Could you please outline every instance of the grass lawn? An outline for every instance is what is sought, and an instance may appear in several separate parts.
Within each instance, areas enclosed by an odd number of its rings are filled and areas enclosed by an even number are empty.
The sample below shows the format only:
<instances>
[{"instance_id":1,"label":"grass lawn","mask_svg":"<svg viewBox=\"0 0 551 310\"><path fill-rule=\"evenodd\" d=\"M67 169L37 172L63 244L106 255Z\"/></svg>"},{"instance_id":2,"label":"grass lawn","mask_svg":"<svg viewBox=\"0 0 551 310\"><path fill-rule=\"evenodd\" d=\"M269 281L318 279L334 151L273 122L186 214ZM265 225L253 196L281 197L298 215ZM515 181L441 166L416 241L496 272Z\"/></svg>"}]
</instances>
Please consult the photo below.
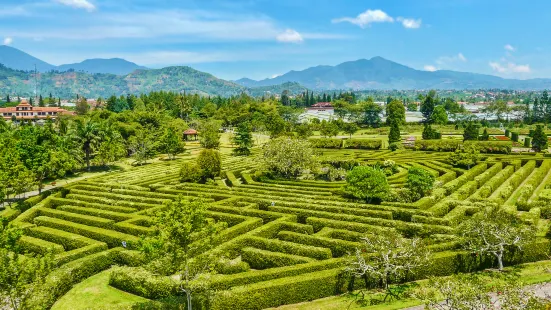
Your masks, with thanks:
<instances>
[{"instance_id":1,"label":"grass lawn","mask_svg":"<svg viewBox=\"0 0 551 310\"><path fill-rule=\"evenodd\" d=\"M55 303L52 310L109 309L117 309L128 308L137 303L143 303L150 300L119 290L108 285L110 270L106 270L87 279L74 286L71 290Z\"/></svg>"},{"instance_id":2,"label":"grass lawn","mask_svg":"<svg viewBox=\"0 0 551 310\"><path fill-rule=\"evenodd\" d=\"M402 309L422 304L417 300L413 299L407 299L397 300L383 304L363 307L358 304L353 302L352 298L346 295L329 297L308 302L272 308L272 310L329 310L352 309L379 310L387 310ZM547 282L551 282L551 260L520 265L512 267L507 267L506 271L516 274L519 280L528 285ZM488 279L488 285L492 286L492 272L483 272L479 273ZM426 280L416 281L421 286L425 285L429 282Z\"/></svg>"}]
</instances>

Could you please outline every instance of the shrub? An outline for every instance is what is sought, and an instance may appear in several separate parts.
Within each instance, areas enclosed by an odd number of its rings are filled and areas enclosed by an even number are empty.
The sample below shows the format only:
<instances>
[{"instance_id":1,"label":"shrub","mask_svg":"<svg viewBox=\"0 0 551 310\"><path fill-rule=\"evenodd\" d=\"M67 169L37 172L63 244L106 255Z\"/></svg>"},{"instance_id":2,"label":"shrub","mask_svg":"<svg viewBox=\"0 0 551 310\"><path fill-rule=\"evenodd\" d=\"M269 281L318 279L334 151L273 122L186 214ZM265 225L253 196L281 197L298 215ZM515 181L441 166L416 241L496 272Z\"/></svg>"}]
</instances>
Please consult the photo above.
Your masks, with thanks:
<instances>
[{"instance_id":1,"label":"shrub","mask_svg":"<svg viewBox=\"0 0 551 310\"><path fill-rule=\"evenodd\" d=\"M202 171L202 179L204 180L210 178L214 178L219 176L221 171L221 159L220 154L218 151L211 149L203 149L197 158L197 162L199 166Z\"/></svg>"},{"instance_id":2,"label":"shrub","mask_svg":"<svg viewBox=\"0 0 551 310\"><path fill-rule=\"evenodd\" d=\"M414 166L409 168L406 182L406 187L409 191L412 196L413 196L413 200L417 200L425 196L430 193L434 185L435 177L427 171L418 167Z\"/></svg>"},{"instance_id":3,"label":"shrub","mask_svg":"<svg viewBox=\"0 0 551 310\"><path fill-rule=\"evenodd\" d=\"M276 252L268 251L247 247L242 250L242 260L248 263L252 268L261 270L270 268L287 266L311 262L314 261L312 258Z\"/></svg>"},{"instance_id":4,"label":"shrub","mask_svg":"<svg viewBox=\"0 0 551 310\"><path fill-rule=\"evenodd\" d=\"M515 142L518 142L519 138L519 133L517 132L512 132L511 135L511 140Z\"/></svg>"},{"instance_id":5,"label":"shrub","mask_svg":"<svg viewBox=\"0 0 551 310\"><path fill-rule=\"evenodd\" d=\"M525 137L524 142L524 147L528 147L527 148L531 147L531 137Z\"/></svg>"},{"instance_id":6,"label":"shrub","mask_svg":"<svg viewBox=\"0 0 551 310\"><path fill-rule=\"evenodd\" d=\"M367 166L359 166L352 169L348 174L346 178L347 184L344 188L345 194L352 197L365 200L368 203L374 200L379 201L384 199L390 191L390 187L385 174L381 169Z\"/></svg>"},{"instance_id":7,"label":"shrub","mask_svg":"<svg viewBox=\"0 0 551 310\"><path fill-rule=\"evenodd\" d=\"M178 291L178 282L175 281L165 276L157 276L142 268L120 267L116 267L112 269L109 281L109 285L127 292L150 299L156 299L163 298L175 295Z\"/></svg>"},{"instance_id":8,"label":"shrub","mask_svg":"<svg viewBox=\"0 0 551 310\"><path fill-rule=\"evenodd\" d=\"M182 182L199 182L201 179L203 175L203 171L197 163L187 161L182 164L179 174L181 183Z\"/></svg>"},{"instance_id":9,"label":"shrub","mask_svg":"<svg viewBox=\"0 0 551 310\"><path fill-rule=\"evenodd\" d=\"M268 170L275 174L288 178L297 177L305 170L311 170L317 167L317 160L315 157L312 149L307 141L285 137L281 137L279 138L273 139L264 145L264 155L263 160Z\"/></svg>"}]
</instances>

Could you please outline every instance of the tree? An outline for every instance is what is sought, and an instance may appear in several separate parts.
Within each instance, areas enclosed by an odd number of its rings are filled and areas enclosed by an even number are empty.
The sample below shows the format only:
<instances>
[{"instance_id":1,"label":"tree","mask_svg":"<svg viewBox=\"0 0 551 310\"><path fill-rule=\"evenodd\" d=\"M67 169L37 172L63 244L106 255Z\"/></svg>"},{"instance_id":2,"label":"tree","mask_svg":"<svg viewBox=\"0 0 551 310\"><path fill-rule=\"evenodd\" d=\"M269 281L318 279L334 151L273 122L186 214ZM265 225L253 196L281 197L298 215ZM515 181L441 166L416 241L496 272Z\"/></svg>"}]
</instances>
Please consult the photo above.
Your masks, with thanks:
<instances>
[{"instance_id":1,"label":"tree","mask_svg":"<svg viewBox=\"0 0 551 310\"><path fill-rule=\"evenodd\" d=\"M284 120L280 115L280 114L274 111L274 112L269 113L266 117L265 124L266 128L270 134L270 137L273 138L280 136L284 133L286 128L286 124Z\"/></svg>"},{"instance_id":2,"label":"tree","mask_svg":"<svg viewBox=\"0 0 551 310\"><path fill-rule=\"evenodd\" d=\"M493 255L497 260L499 271L503 270L503 258L511 248L516 248L520 249L526 244L531 242L534 238L533 227L527 225L517 216L500 208L500 206L491 204L473 216L470 220L466 221L459 226L457 231L464 241L463 247L467 250L480 255Z\"/></svg>"},{"instance_id":3,"label":"tree","mask_svg":"<svg viewBox=\"0 0 551 310\"><path fill-rule=\"evenodd\" d=\"M193 298L203 291L203 287L198 286L193 282L208 272L214 261L214 257L209 255L200 255L214 246L219 232L226 228L226 224L221 221L217 222L209 220L207 212L209 206L203 198L191 199L181 196L167 206L167 208L156 216L156 223L153 236L145 238L141 243L140 250L145 253L146 259L149 263L145 267L156 273L178 275L181 291L186 295L187 301L186 309L191 310Z\"/></svg>"},{"instance_id":4,"label":"tree","mask_svg":"<svg viewBox=\"0 0 551 310\"><path fill-rule=\"evenodd\" d=\"M545 133L542 125L537 125L533 135L532 138L532 147L535 151L539 152L543 150L548 148L548 141L547 136Z\"/></svg>"},{"instance_id":5,"label":"tree","mask_svg":"<svg viewBox=\"0 0 551 310\"><path fill-rule=\"evenodd\" d=\"M10 99L9 93L6 97L6 102L9 103L11 102L11 97Z\"/></svg>"},{"instance_id":6,"label":"tree","mask_svg":"<svg viewBox=\"0 0 551 310\"><path fill-rule=\"evenodd\" d=\"M214 120L208 120L210 121L205 121L200 125L199 130L200 143L204 148L211 149L217 149L220 145L220 127L221 127L219 122Z\"/></svg>"},{"instance_id":7,"label":"tree","mask_svg":"<svg viewBox=\"0 0 551 310\"><path fill-rule=\"evenodd\" d=\"M45 105L42 95L39 95L39 107L44 107Z\"/></svg>"},{"instance_id":8,"label":"tree","mask_svg":"<svg viewBox=\"0 0 551 310\"><path fill-rule=\"evenodd\" d=\"M487 129L488 128L484 128L483 134L479 137L479 140L482 141L488 141L489 139L489 135Z\"/></svg>"},{"instance_id":9,"label":"tree","mask_svg":"<svg viewBox=\"0 0 551 310\"><path fill-rule=\"evenodd\" d=\"M469 122L468 122L465 128L463 136L464 137L464 141L474 141L479 140L479 125L471 121Z\"/></svg>"},{"instance_id":10,"label":"tree","mask_svg":"<svg viewBox=\"0 0 551 310\"><path fill-rule=\"evenodd\" d=\"M418 108L417 104L413 103L409 103L407 106L407 111L414 112L418 111Z\"/></svg>"},{"instance_id":11,"label":"tree","mask_svg":"<svg viewBox=\"0 0 551 310\"><path fill-rule=\"evenodd\" d=\"M147 160L153 158L157 144L154 130L151 128L141 128L136 130L135 135L130 137L129 142L129 147L135 160L138 165L145 163L147 163Z\"/></svg>"},{"instance_id":12,"label":"tree","mask_svg":"<svg viewBox=\"0 0 551 310\"><path fill-rule=\"evenodd\" d=\"M479 151L474 144L468 144L458 148L458 149L448 157L448 161L454 166L464 167L469 169L477 163L479 159Z\"/></svg>"},{"instance_id":13,"label":"tree","mask_svg":"<svg viewBox=\"0 0 551 310\"><path fill-rule=\"evenodd\" d=\"M383 108L371 100L369 100L364 103L359 104L362 108L363 112L363 116L361 122L362 123L372 127L378 127L381 123L381 117L380 115L383 110Z\"/></svg>"},{"instance_id":14,"label":"tree","mask_svg":"<svg viewBox=\"0 0 551 310\"><path fill-rule=\"evenodd\" d=\"M398 297L390 289L390 283L407 280L417 269L428 264L429 262L430 253L420 238L405 238L399 233L394 230L388 230L383 233L377 234L371 234L361 238L361 246L356 249L354 256L350 258L350 262L346 268L353 276L363 278L368 289L368 279L373 279L380 283L383 288L387 290L387 296Z\"/></svg>"},{"instance_id":15,"label":"tree","mask_svg":"<svg viewBox=\"0 0 551 310\"><path fill-rule=\"evenodd\" d=\"M209 179L213 179L219 176L221 171L221 164L222 166L220 154L218 151L211 149L205 149L200 152L197 158L197 162L203 173L203 180Z\"/></svg>"},{"instance_id":16,"label":"tree","mask_svg":"<svg viewBox=\"0 0 551 310\"><path fill-rule=\"evenodd\" d=\"M101 142L97 148L96 153L94 160L98 163L103 166L107 166L112 163L113 163L127 155L127 151L124 140L120 133L111 125L104 125L100 130L100 138Z\"/></svg>"},{"instance_id":17,"label":"tree","mask_svg":"<svg viewBox=\"0 0 551 310\"><path fill-rule=\"evenodd\" d=\"M76 113L79 115L84 115L88 113L89 107L86 98L82 97L79 98L77 102L75 108Z\"/></svg>"},{"instance_id":18,"label":"tree","mask_svg":"<svg viewBox=\"0 0 551 310\"><path fill-rule=\"evenodd\" d=\"M350 139L351 139L353 134L357 132L359 129L359 127L354 123L344 123L342 127L342 129L345 133L349 134Z\"/></svg>"},{"instance_id":19,"label":"tree","mask_svg":"<svg viewBox=\"0 0 551 310\"><path fill-rule=\"evenodd\" d=\"M444 107L440 105L434 108L432 115L432 122L435 124L440 125L444 125L448 123L448 116L446 111Z\"/></svg>"},{"instance_id":20,"label":"tree","mask_svg":"<svg viewBox=\"0 0 551 310\"><path fill-rule=\"evenodd\" d=\"M436 91L432 90L424 97L424 98L421 103L420 107L420 111L421 111L424 117L424 122L429 124L432 120L432 115L435 108L436 98Z\"/></svg>"},{"instance_id":21,"label":"tree","mask_svg":"<svg viewBox=\"0 0 551 310\"><path fill-rule=\"evenodd\" d=\"M510 110L507 104L508 103L503 100L497 100L489 103L482 111L486 113L490 116L495 116L498 122L502 121L503 119L503 115L508 113Z\"/></svg>"},{"instance_id":22,"label":"tree","mask_svg":"<svg viewBox=\"0 0 551 310\"><path fill-rule=\"evenodd\" d=\"M241 122L238 126L236 134L233 138L233 141L238 147L232 151L236 155L243 155L247 156L251 154L251 149L254 143L253 138L251 131L251 127L250 123L246 122Z\"/></svg>"},{"instance_id":23,"label":"tree","mask_svg":"<svg viewBox=\"0 0 551 310\"><path fill-rule=\"evenodd\" d=\"M422 134L422 138L425 140L440 139L440 133L435 130L432 127L429 123L425 123L424 126L424 128Z\"/></svg>"},{"instance_id":24,"label":"tree","mask_svg":"<svg viewBox=\"0 0 551 310\"><path fill-rule=\"evenodd\" d=\"M414 197L414 200L417 200L428 195L432 191L435 181L435 177L426 170L416 166L413 166L408 169L408 173L406 181L406 187L411 195Z\"/></svg>"},{"instance_id":25,"label":"tree","mask_svg":"<svg viewBox=\"0 0 551 310\"><path fill-rule=\"evenodd\" d=\"M297 134L298 138L305 139L309 138L313 134L312 125L308 123L302 123L295 125L295 130Z\"/></svg>"},{"instance_id":26,"label":"tree","mask_svg":"<svg viewBox=\"0 0 551 310\"><path fill-rule=\"evenodd\" d=\"M381 169L369 166L356 166L347 175L346 179L347 183L344 188L345 195L359 199L365 200L368 203L375 202L379 202L387 197L390 191L390 186L387 180L386 174Z\"/></svg>"},{"instance_id":27,"label":"tree","mask_svg":"<svg viewBox=\"0 0 551 310\"><path fill-rule=\"evenodd\" d=\"M400 129L397 122L392 122L391 125L388 137L389 139L389 144L390 144L401 141L400 130Z\"/></svg>"},{"instance_id":28,"label":"tree","mask_svg":"<svg viewBox=\"0 0 551 310\"><path fill-rule=\"evenodd\" d=\"M303 171L314 169L317 165L317 160L314 156L313 150L308 142L304 140L287 137L279 137L281 138L272 139L263 146L263 158L264 164L268 171L280 176L287 178L295 178L300 175Z\"/></svg>"},{"instance_id":29,"label":"tree","mask_svg":"<svg viewBox=\"0 0 551 310\"><path fill-rule=\"evenodd\" d=\"M330 137L337 136L340 130L339 127L335 121L329 121L323 120L320 125L320 134L325 137Z\"/></svg>"},{"instance_id":30,"label":"tree","mask_svg":"<svg viewBox=\"0 0 551 310\"><path fill-rule=\"evenodd\" d=\"M179 135L173 128L167 127L163 135L160 140L161 146L164 151L167 155L169 159L175 159L177 154L184 151L185 144L182 140L182 135Z\"/></svg>"},{"instance_id":31,"label":"tree","mask_svg":"<svg viewBox=\"0 0 551 310\"><path fill-rule=\"evenodd\" d=\"M39 293L39 289L54 266L53 255L50 253L44 256L28 257L21 255L21 250L17 244L23 234L22 230L13 226L4 218L0 218L0 307L7 309L23 309L27 308L25 305L33 295Z\"/></svg>"},{"instance_id":32,"label":"tree","mask_svg":"<svg viewBox=\"0 0 551 310\"><path fill-rule=\"evenodd\" d=\"M386 124L390 126L395 122L398 126L403 125L406 123L405 114L405 108L401 101L396 99L393 99L386 107Z\"/></svg>"},{"instance_id":33,"label":"tree","mask_svg":"<svg viewBox=\"0 0 551 310\"><path fill-rule=\"evenodd\" d=\"M521 283L505 278L502 282L499 276L497 283L490 288L486 280L475 274L459 274L448 277L436 277L430 279L428 285L424 286L414 294L414 297L422 301L425 305L425 309L432 310L478 309L529 310L540 310L545 309L545 305L549 302L549 298L541 298L537 297L530 291L525 289Z\"/></svg>"},{"instance_id":34,"label":"tree","mask_svg":"<svg viewBox=\"0 0 551 310\"><path fill-rule=\"evenodd\" d=\"M85 160L87 169L89 172L91 168L90 164L92 152L99 146L100 140L99 125L94 119L90 118L86 118L82 119L76 119L74 123L75 125L73 129L73 136L80 145L85 155Z\"/></svg>"}]
</instances>

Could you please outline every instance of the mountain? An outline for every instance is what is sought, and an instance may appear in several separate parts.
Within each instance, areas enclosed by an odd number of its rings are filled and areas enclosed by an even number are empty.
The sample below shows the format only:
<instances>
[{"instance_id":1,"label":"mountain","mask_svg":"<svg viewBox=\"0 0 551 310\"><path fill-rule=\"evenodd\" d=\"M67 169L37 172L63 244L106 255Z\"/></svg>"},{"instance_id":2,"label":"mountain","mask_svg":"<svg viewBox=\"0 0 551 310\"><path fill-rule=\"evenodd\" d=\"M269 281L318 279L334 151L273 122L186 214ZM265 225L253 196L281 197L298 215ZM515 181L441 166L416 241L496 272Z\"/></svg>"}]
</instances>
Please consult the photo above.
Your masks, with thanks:
<instances>
[{"instance_id":1,"label":"mountain","mask_svg":"<svg viewBox=\"0 0 551 310\"><path fill-rule=\"evenodd\" d=\"M104 59L91 59L85 60L79 63L61 65L57 66L49 64L18 49L4 45L0 47L0 63L9 68L17 70L34 71L36 66L37 71L44 72L55 70L62 72L71 70L92 73L107 73L119 75L125 75L139 69L147 69L147 68L120 58Z\"/></svg>"},{"instance_id":2,"label":"mountain","mask_svg":"<svg viewBox=\"0 0 551 310\"><path fill-rule=\"evenodd\" d=\"M0 45L0 63L9 68L17 70L34 71L36 64L36 69L41 72L51 70L56 68L55 66L45 62L26 53L18 49L4 45Z\"/></svg>"},{"instance_id":3,"label":"mountain","mask_svg":"<svg viewBox=\"0 0 551 310\"><path fill-rule=\"evenodd\" d=\"M189 67L169 67L161 69L139 69L125 75L120 75L101 73L92 74L84 72L74 71L61 72L57 71L51 71L39 73L37 79L39 92L44 95L51 94L55 97L68 98L74 98L78 94L88 98L107 97L114 95L118 96L122 95L146 93L154 91L165 91L195 93L202 95L222 96L226 97L246 93L256 96L267 94L278 94L285 90L289 90L292 95L305 91L304 87L294 83L254 88L248 88L235 83L217 78L211 74L199 71ZM34 93L35 81L33 73L14 70L0 64L0 95L9 94L13 96L18 95L23 97L30 96Z\"/></svg>"},{"instance_id":4,"label":"mountain","mask_svg":"<svg viewBox=\"0 0 551 310\"><path fill-rule=\"evenodd\" d=\"M551 79L536 79L524 80L506 79L489 75L443 70L433 72L418 70L387 60L381 57L374 57L369 60L363 59L342 63L336 66L318 66L299 71L291 71L278 77L256 81L244 78L235 82L248 87L254 87L275 85L287 82L296 82L310 89L320 90L343 89L363 90L368 89L469 89L492 88L521 89L545 89L551 88Z\"/></svg>"},{"instance_id":5,"label":"mountain","mask_svg":"<svg viewBox=\"0 0 551 310\"><path fill-rule=\"evenodd\" d=\"M128 74L136 70L141 69L147 69L146 67L140 66L134 63L123 59L117 58L110 59L87 59L82 62L78 63L61 65L55 68L59 71L67 71L71 69L75 71L82 71L90 73L107 73L119 75L123 75Z\"/></svg>"}]
</instances>

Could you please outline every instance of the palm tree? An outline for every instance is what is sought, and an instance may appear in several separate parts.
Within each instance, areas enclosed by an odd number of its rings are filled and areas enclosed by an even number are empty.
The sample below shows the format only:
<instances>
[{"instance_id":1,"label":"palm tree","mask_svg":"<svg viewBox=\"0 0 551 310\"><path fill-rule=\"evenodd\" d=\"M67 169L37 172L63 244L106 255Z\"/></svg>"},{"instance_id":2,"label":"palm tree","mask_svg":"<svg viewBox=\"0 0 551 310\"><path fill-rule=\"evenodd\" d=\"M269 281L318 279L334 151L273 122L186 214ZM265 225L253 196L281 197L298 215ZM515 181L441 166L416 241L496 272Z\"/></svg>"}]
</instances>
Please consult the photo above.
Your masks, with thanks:
<instances>
[{"instance_id":1,"label":"palm tree","mask_svg":"<svg viewBox=\"0 0 551 310\"><path fill-rule=\"evenodd\" d=\"M75 126L73 130L73 137L82 145L82 149L85 154L85 159L88 171L90 171L90 157L93 150L97 147L100 142L100 136L101 138L98 122L90 118L85 118L81 119L77 119L75 122Z\"/></svg>"}]
</instances>

